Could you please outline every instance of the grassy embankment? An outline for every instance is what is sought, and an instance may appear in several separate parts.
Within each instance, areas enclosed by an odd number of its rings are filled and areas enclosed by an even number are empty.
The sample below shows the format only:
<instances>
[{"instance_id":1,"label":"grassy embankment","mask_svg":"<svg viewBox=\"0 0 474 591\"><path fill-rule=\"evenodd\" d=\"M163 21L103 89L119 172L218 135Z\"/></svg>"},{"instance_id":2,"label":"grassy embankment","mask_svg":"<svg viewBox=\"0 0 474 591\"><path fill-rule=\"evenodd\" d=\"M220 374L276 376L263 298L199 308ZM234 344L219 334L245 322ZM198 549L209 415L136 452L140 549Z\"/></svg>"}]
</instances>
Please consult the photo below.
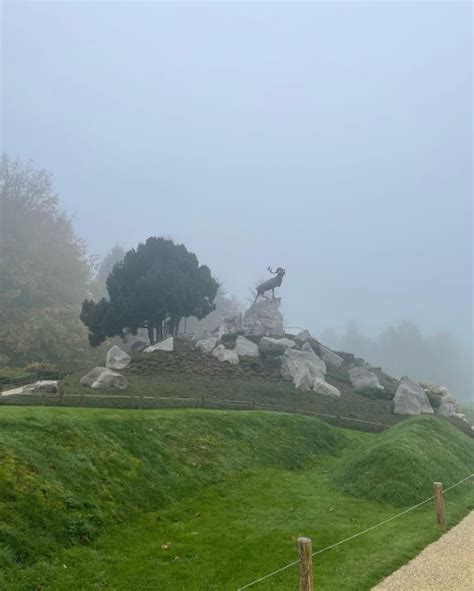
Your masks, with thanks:
<instances>
[{"instance_id":1,"label":"grassy embankment","mask_svg":"<svg viewBox=\"0 0 474 591\"><path fill-rule=\"evenodd\" d=\"M0 588L10 591L45 589L143 589L232 590L295 559L295 538L302 534L311 536L315 551L382 520L430 494L433 480L442 480L446 487L473 471L473 441L446 423L430 416L413 419L379 435L351 432L334 428L314 418L279 414L202 411L120 411L116 410L3 408L0 417ZM438 536L431 502L416 511L316 558L315 584L318 589L368 589ZM447 494L448 524L453 525L473 506L472 486L469 482ZM254 588L267 590L297 588L295 567Z\"/></svg>"}]
</instances>

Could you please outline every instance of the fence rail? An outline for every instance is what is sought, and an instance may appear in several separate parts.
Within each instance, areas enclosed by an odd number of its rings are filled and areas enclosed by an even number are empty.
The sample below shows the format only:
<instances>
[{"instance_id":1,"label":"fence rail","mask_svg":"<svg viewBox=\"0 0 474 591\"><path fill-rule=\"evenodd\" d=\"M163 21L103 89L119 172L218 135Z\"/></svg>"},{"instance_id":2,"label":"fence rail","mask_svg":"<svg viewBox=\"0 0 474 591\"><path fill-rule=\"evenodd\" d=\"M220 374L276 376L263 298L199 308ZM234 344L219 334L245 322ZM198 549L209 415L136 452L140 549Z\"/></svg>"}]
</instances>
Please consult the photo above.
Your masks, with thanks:
<instances>
[{"instance_id":1,"label":"fence rail","mask_svg":"<svg viewBox=\"0 0 474 591\"><path fill-rule=\"evenodd\" d=\"M312 558L323 553L368 533L413 511L431 501L434 500L436 520L436 525L442 530L446 528L445 511L445 502L444 497L445 493L468 481L474 477L474 472L461 480L443 490L443 485L439 482L433 482L433 488L434 494L414 505L380 522L335 543L313 552L311 546L311 539L301 537L297 539L298 555L298 559L287 564L238 588L238 591L243 591L273 577L293 566L299 565L299 591L313 591L313 567Z\"/></svg>"},{"instance_id":2,"label":"fence rail","mask_svg":"<svg viewBox=\"0 0 474 591\"><path fill-rule=\"evenodd\" d=\"M36 393L7 395L0 397L0 404L15 405L37 404L53 406L93 406L92 401L111 403L103 405L121 409L120 403L124 403L122 408L144 409L161 408L198 408L232 410L246 410L250 411L263 410L308 416L314 416L343 426L349 424L354 426L370 428L371 431L383 431L392 425L357 418L312 411L294 405L290 407L250 400L234 400L211 398L193 398L174 396L164 396L90 393L67 394L61 393Z\"/></svg>"}]
</instances>

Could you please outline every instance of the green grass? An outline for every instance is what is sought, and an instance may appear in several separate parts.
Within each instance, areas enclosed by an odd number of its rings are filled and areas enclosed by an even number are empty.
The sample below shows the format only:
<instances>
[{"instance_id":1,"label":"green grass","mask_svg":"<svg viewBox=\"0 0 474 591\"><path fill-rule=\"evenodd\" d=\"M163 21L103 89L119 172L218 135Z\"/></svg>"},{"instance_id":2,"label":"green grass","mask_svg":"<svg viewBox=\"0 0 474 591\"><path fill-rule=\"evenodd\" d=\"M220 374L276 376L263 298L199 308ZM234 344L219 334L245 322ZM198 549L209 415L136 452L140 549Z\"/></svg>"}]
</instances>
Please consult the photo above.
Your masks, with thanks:
<instances>
[{"instance_id":1,"label":"green grass","mask_svg":"<svg viewBox=\"0 0 474 591\"><path fill-rule=\"evenodd\" d=\"M357 458L365 457L385 441L397 449L439 439L453 452L442 456L436 467L436 477L447 485L456 474L452 467L453 458L463 463L467 448L472 453L473 442L443 421L430 417L412 420L381 435L353 432L334 428L314 418L273 413L218 412L193 410L131 411L87 409L0 408L0 588L7 591L97 589L141 589L232 590L295 559L295 538L301 534L311 536L316 551L399 512L392 504L372 500L369 493L355 497L333 486L333 476ZM369 590L375 582L398 567L441 533L434 524L433 508L428 504L396 521L317 557L315 588ZM472 506L472 486L468 483L447 494L448 525L454 525ZM296 572L294 566L256 589L296 589ZM405 504L405 483L414 465L399 466L392 485ZM423 458L430 463L432 459L425 448ZM393 466L385 464L387 477ZM425 473L432 481L434 472Z\"/></svg>"},{"instance_id":2,"label":"green grass","mask_svg":"<svg viewBox=\"0 0 474 591\"><path fill-rule=\"evenodd\" d=\"M406 420L389 430L383 433L360 453L348 457L335 472L334 481L339 488L355 496L401 505L412 504L432 494L432 483L442 478L445 488L457 482L474 471L474 442L459 431L455 430L446 422L430 416L422 416Z\"/></svg>"}]
</instances>

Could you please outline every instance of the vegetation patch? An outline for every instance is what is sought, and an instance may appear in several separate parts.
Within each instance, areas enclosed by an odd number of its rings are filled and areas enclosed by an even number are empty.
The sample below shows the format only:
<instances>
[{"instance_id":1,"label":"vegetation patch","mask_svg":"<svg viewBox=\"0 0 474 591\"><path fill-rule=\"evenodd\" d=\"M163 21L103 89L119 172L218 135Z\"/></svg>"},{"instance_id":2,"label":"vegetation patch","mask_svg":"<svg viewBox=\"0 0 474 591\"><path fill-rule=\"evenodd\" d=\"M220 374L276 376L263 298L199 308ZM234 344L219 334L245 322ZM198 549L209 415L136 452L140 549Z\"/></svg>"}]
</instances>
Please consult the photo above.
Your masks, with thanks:
<instances>
[{"instance_id":1,"label":"vegetation patch","mask_svg":"<svg viewBox=\"0 0 474 591\"><path fill-rule=\"evenodd\" d=\"M429 416L422 416L406 420L383 433L366 448L350 457L335 471L333 482L342 490L358 497L400 505L413 504L432 494L432 482L437 481L443 482L445 488L463 479L474 471L474 442L445 421Z\"/></svg>"},{"instance_id":2,"label":"vegetation patch","mask_svg":"<svg viewBox=\"0 0 474 591\"><path fill-rule=\"evenodd\" d=\"M104 528L136 518L146 510L158 510L168 503L217 482L241 470L272 468L295 470L313 464L320 457L338 453L349 442L345 434L316 419L273 413L248 414L205 411L151 411L144 413L133 411L2 408L0 435L0 571L30 564L70 545L90 545Z\"/></svg>"}]
</instances>

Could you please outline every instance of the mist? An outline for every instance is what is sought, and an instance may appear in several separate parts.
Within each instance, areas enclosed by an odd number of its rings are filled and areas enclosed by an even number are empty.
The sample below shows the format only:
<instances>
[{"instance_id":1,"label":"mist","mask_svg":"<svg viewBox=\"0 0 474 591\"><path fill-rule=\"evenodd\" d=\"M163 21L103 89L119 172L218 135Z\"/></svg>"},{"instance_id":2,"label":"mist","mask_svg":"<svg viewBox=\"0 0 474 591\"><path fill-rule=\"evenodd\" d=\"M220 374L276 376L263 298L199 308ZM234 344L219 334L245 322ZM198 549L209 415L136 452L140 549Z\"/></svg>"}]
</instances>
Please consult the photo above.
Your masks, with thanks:
<instances>
[{"instance_id":1,"label":"mist","mask_svg":"<svg viewBox=\"0 0 474 591\"><path fill-rule=\"evenodd\" d=\"M348 348L398 375L412 374L421 379L443 380L465 398L472 392L472 145L471 129L472 107L471 6L467 3L237 3L10 3L2 5L2 150L51 172L63 208L74 216L74 229L85 239L89 254L104 257L117 243L127 250L152 235L165 235L187 245L214 272L229 293L242 302L269 265L287 269L281 292L286 325L304 327L333 347ZM401 340L391 348L387 344L387 326L396 326L404 318L413 326L410 353ZM362 333L351 342L345 327L354 320Z\"/></svg>"}]
</instances>

